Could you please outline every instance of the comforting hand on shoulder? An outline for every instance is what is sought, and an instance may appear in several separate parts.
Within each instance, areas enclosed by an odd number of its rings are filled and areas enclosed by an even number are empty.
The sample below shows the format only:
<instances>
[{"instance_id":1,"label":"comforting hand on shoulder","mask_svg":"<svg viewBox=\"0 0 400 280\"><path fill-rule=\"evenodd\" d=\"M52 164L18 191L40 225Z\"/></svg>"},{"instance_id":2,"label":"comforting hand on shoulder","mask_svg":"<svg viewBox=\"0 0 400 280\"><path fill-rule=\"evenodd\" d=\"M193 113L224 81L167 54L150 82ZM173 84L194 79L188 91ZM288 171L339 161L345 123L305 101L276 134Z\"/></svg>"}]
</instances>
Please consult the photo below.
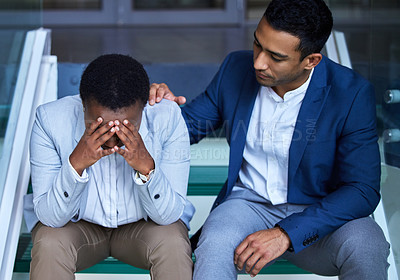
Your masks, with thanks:
<instances>
[{"instance_id":1,"label":"comforting hand on shoulder","mask_svg":"<svg viewBox=\"0 0 400 280\"><path fill-rule=\"evenodd\" d=\"M158 83L153 83L150 88L149 97L149 104L152 105L161 102L162 99L168 99L168 100L176 102L178 105L182 105L186 103L186 98L183 96L175 96L169 88L165 83L157 84Z\"/></svg>"}]
</instances>

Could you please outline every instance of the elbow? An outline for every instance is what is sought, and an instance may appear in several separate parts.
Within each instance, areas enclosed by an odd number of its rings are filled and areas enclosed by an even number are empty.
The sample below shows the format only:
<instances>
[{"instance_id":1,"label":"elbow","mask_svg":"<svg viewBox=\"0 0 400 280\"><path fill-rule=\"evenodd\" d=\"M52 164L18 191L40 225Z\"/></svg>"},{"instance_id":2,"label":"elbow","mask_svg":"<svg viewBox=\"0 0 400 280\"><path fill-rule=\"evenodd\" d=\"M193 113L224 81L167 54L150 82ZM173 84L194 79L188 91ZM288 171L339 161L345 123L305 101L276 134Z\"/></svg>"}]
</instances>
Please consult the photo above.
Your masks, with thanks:
<instances>
[{"instance_id":1,"label":"elbow","mask_svg":"<svg viewBox=\"0 0 400 280\"><path fill-rule=\"evenodd\" d=\"M182 207L176 207L169 211L163 211L162 213L150 214L148 215L151 220L157 224L162 226L169 225L179 220L183 212L183 204Z\"/></svg>"},{"instance_id":2,"label":"elbow","mask_svg":"<svg viewBox=\"0 0 400 280\"><path fill-rule=\"evenodd\" d=\"M162 226L166 226L171 224L177 221L179 219L172 220L174 219L169 220L157 219L151 218L152 221L158 225Z\"/></svg>"},{"instance_id":3,"label":"elbow","mask_svg":"<svg viewBox=\"0 0 400 280\"><path fill-rule=\"evenodd\" d=\"M60 228L64 226L68 223L68 221L54 220L49 219L45 219L39 218L39 221L46 226L54 228Z\"/></svg>"},{"instance_id":4,"label":"elbow","mask_svg":"<svg viewBox=\"0 0 400 280\"><path fill-rule=\"evenodd\" d=\"M51 213L50 215L50 211L43 211L46 213L40 213L43 212L35 208L35 213L38 218L40 222L46 226L54 228L59 228L65 226L70 220L70 219L63 217L54 213Z\"/></svg>"},{"instance_id":5,"label":"elbow","mask_svg":"<svg viewBox=\"0 0 400 280\"><path fill-rule=\"evenodd\" d=\"M370 202L371 214L376 209L381 199L381 196L379 192L376 192L374 197L373 197Z\"/></svg>"}]
</instances>

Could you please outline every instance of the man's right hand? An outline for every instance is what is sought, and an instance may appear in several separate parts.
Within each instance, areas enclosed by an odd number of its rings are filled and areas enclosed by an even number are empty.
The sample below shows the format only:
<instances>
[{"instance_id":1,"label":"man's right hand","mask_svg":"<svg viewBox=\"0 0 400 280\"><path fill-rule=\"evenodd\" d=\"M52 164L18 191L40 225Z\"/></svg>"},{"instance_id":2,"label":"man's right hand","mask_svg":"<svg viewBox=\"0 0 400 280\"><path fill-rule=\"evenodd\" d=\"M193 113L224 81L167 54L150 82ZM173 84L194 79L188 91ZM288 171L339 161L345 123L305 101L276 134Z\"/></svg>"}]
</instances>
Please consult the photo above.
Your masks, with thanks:
<instances>
[{"instance_id":1,"label":"man's right hand","mask_svg":"<svg viewBox=\"0 0 400 280\"><path fill-rule=\"evenodd\" d=\"M159 103L164 98L175 102L179 105L184 105L182 104L186 103L186 98L182 96L176 96L173 94L165 83L157 84L158 83L153 83L150 88L149 99L149 103L150 105L154 105L155 103Z\"/></svg>"},{"instance_id":2,"label":"man's right hand","mask_svg":"<svg viewBox=\"0 0 400 280\"><path fill-rule=\"evenodd\" d=\"M69 158L71 164L80 176L82 175L84 170L89 167L95 163L101 158L110 155L116 151L112 149L103 150L101 146L111 138L114 134L116 133L113 120L108 123L100 126L104 120L100 117L98 119L88 124L83 135L74 150L71 154Z\"/></svg>"}]
</instances>

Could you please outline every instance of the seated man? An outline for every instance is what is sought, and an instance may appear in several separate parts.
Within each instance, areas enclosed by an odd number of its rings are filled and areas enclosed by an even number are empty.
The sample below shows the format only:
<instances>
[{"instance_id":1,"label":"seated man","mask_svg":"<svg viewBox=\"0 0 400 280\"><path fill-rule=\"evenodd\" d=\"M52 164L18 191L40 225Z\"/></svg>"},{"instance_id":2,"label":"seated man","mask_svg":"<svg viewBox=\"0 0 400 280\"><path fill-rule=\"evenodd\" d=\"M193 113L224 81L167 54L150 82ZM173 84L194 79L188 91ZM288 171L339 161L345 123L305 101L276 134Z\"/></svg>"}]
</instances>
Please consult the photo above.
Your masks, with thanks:
<instances>
[{"instance_id":1,"label":"seated man","mask_svg":"<svg viewBox=\"0 0 400 280\"><path fill-rule=\"evenodd\" d=\"M131 57L113 54L101 56L89 64L82 76L79 95L66 97L39 107L31 138L31 167L33 194L25 197L25 215L28 226L32 231L33 244L30 279L74 279L74 273L87 268L111 256L133 266L150 270L151 279L191 279L193 266L188 232L189 222L195 210L186 197L190 160L190 149L187 129L179 108L175 103L167 100L154 107L146 106L149 89L149 79L142 65Z\"/></svg>"},{"instance_id":2,"label":"seated man","mask_svg":"<svg viewBox=\"0 0 400 280\"><path fill-rule=\"evenodd\" d=\"M197 242L194 280L237 279L238 271L242 270L254 276L264 267L278 258L284 258L302 268L320 275L339 275L340 280L387 280L389 246L380 228L369 216L378 204L380 197L380 162L376 128L375 97L371 84L352 70L338 65L320 53L331 32L333 21L331 12L323 0L272 0L254 32L253 51L232 52L225 60L205 92L183 108L182 112L188 126L192 144L196 143L216 129L223 128L230 147L229 168L227 181L218 196L213 208L200 233L192 237L193 245ZM150 96L151 104L164 97L183 103L185 98L175 97L164 84L154 84Z\"/></svg>"}]
</instances>

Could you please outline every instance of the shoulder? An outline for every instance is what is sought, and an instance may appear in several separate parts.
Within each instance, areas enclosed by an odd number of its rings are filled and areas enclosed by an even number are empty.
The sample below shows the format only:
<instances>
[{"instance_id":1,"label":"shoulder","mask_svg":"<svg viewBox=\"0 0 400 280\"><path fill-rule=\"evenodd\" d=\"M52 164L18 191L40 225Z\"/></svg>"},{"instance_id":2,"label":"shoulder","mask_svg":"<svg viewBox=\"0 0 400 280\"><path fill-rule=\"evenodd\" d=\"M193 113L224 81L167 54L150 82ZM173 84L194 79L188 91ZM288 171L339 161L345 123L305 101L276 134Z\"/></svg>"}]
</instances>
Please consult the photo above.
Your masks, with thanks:
<instances>
[{"instance_id":1,"label":"shoulder","mask_svg":"<svg viewBox=\"0 0 400 280\"><path fill-rule=\"evenodd\" d=\"M249 50L240 50L242 51L237 51L229 53L222 64L228 64L240 68L245 66L246 67L253 67L253 52Z\"/></svg>"},{"instance_id":2,"label":"shoulder","mask_svg":"<svg viewBox=\"0 0 400 280\"><path fill-rule=\"evenodd\" d=\"M155 104L156 105L151 106L147 103L143 111L143 114L150 125L155 123L159 123L164 124L166 127L169 121L177 121L182 118L181 114L181 110L179 106L175 102L165 99L160 102Z\"/></svg>"},{"instance_id":3,"label":"shoulder","mask_svg":"<svg viewBox=\"0 0 400 280\"><path fill-rule=\"evenodd\" d=\"M324 56L319 70L326 71L327 83L335 88L346 89L347 93L349 89L353 89L365 87L370 87L372 86L368 80L363 77L354 70L336 63L328 58Z\"/></svg>"},{"instance_id":4,"label":"shoulder","mask_svg":"<svg viewBox=\"0 0 400 280\"><path fill-rule=\"evenodd\" d=\"M57 131L57 135L59 133L70 131L76 129L77 119L83 116L83 108L79 94L74 96L69 96L41 105L37 108L36 115L36 120L41 127L46 130ZM61 126L64 129L60 130Z\"/></svg>"},{"instance_id":5,"label":"shoulder","mask_svg":"<svg viewBox=\"0 0 400 280\"><path fill-rule=\"evenodd\" d=\"M56 119L61 118L65 116L70 116L72 112L73 113L77 113L78 111L83 110L83 108L81 100L78 94L73 96L68 96L39 106L37 110L39 115L43 114L44 112L48 115L51 115L51 117Z\"/></svg>"},{"instance_id":6,"label":"shoulder","mask_svg":"<svg viewBox=\"0 0 400 280\"><path fill-rule=\"evenodd\" d=\"M254 74L253 59L253 51L241 50L243 51L236 51L231 53L226 57L214 79L217 84L224 83L230 84L233 83L237 87L239 82L240 85L249 74Z\"/></svg>"},{"instance_id":7,"label":"shoulder","mask_svg":"<svg viewBox=\"0 0 400 280\"><path fill-rule=\"evenodd\" d=\"M238 51L235 51L228 54L227 58L234 60L239 61L243 60L244 61L252 60L253 58L253 51L249 50L242 50Z\"/></svg>"}]
</instances>

